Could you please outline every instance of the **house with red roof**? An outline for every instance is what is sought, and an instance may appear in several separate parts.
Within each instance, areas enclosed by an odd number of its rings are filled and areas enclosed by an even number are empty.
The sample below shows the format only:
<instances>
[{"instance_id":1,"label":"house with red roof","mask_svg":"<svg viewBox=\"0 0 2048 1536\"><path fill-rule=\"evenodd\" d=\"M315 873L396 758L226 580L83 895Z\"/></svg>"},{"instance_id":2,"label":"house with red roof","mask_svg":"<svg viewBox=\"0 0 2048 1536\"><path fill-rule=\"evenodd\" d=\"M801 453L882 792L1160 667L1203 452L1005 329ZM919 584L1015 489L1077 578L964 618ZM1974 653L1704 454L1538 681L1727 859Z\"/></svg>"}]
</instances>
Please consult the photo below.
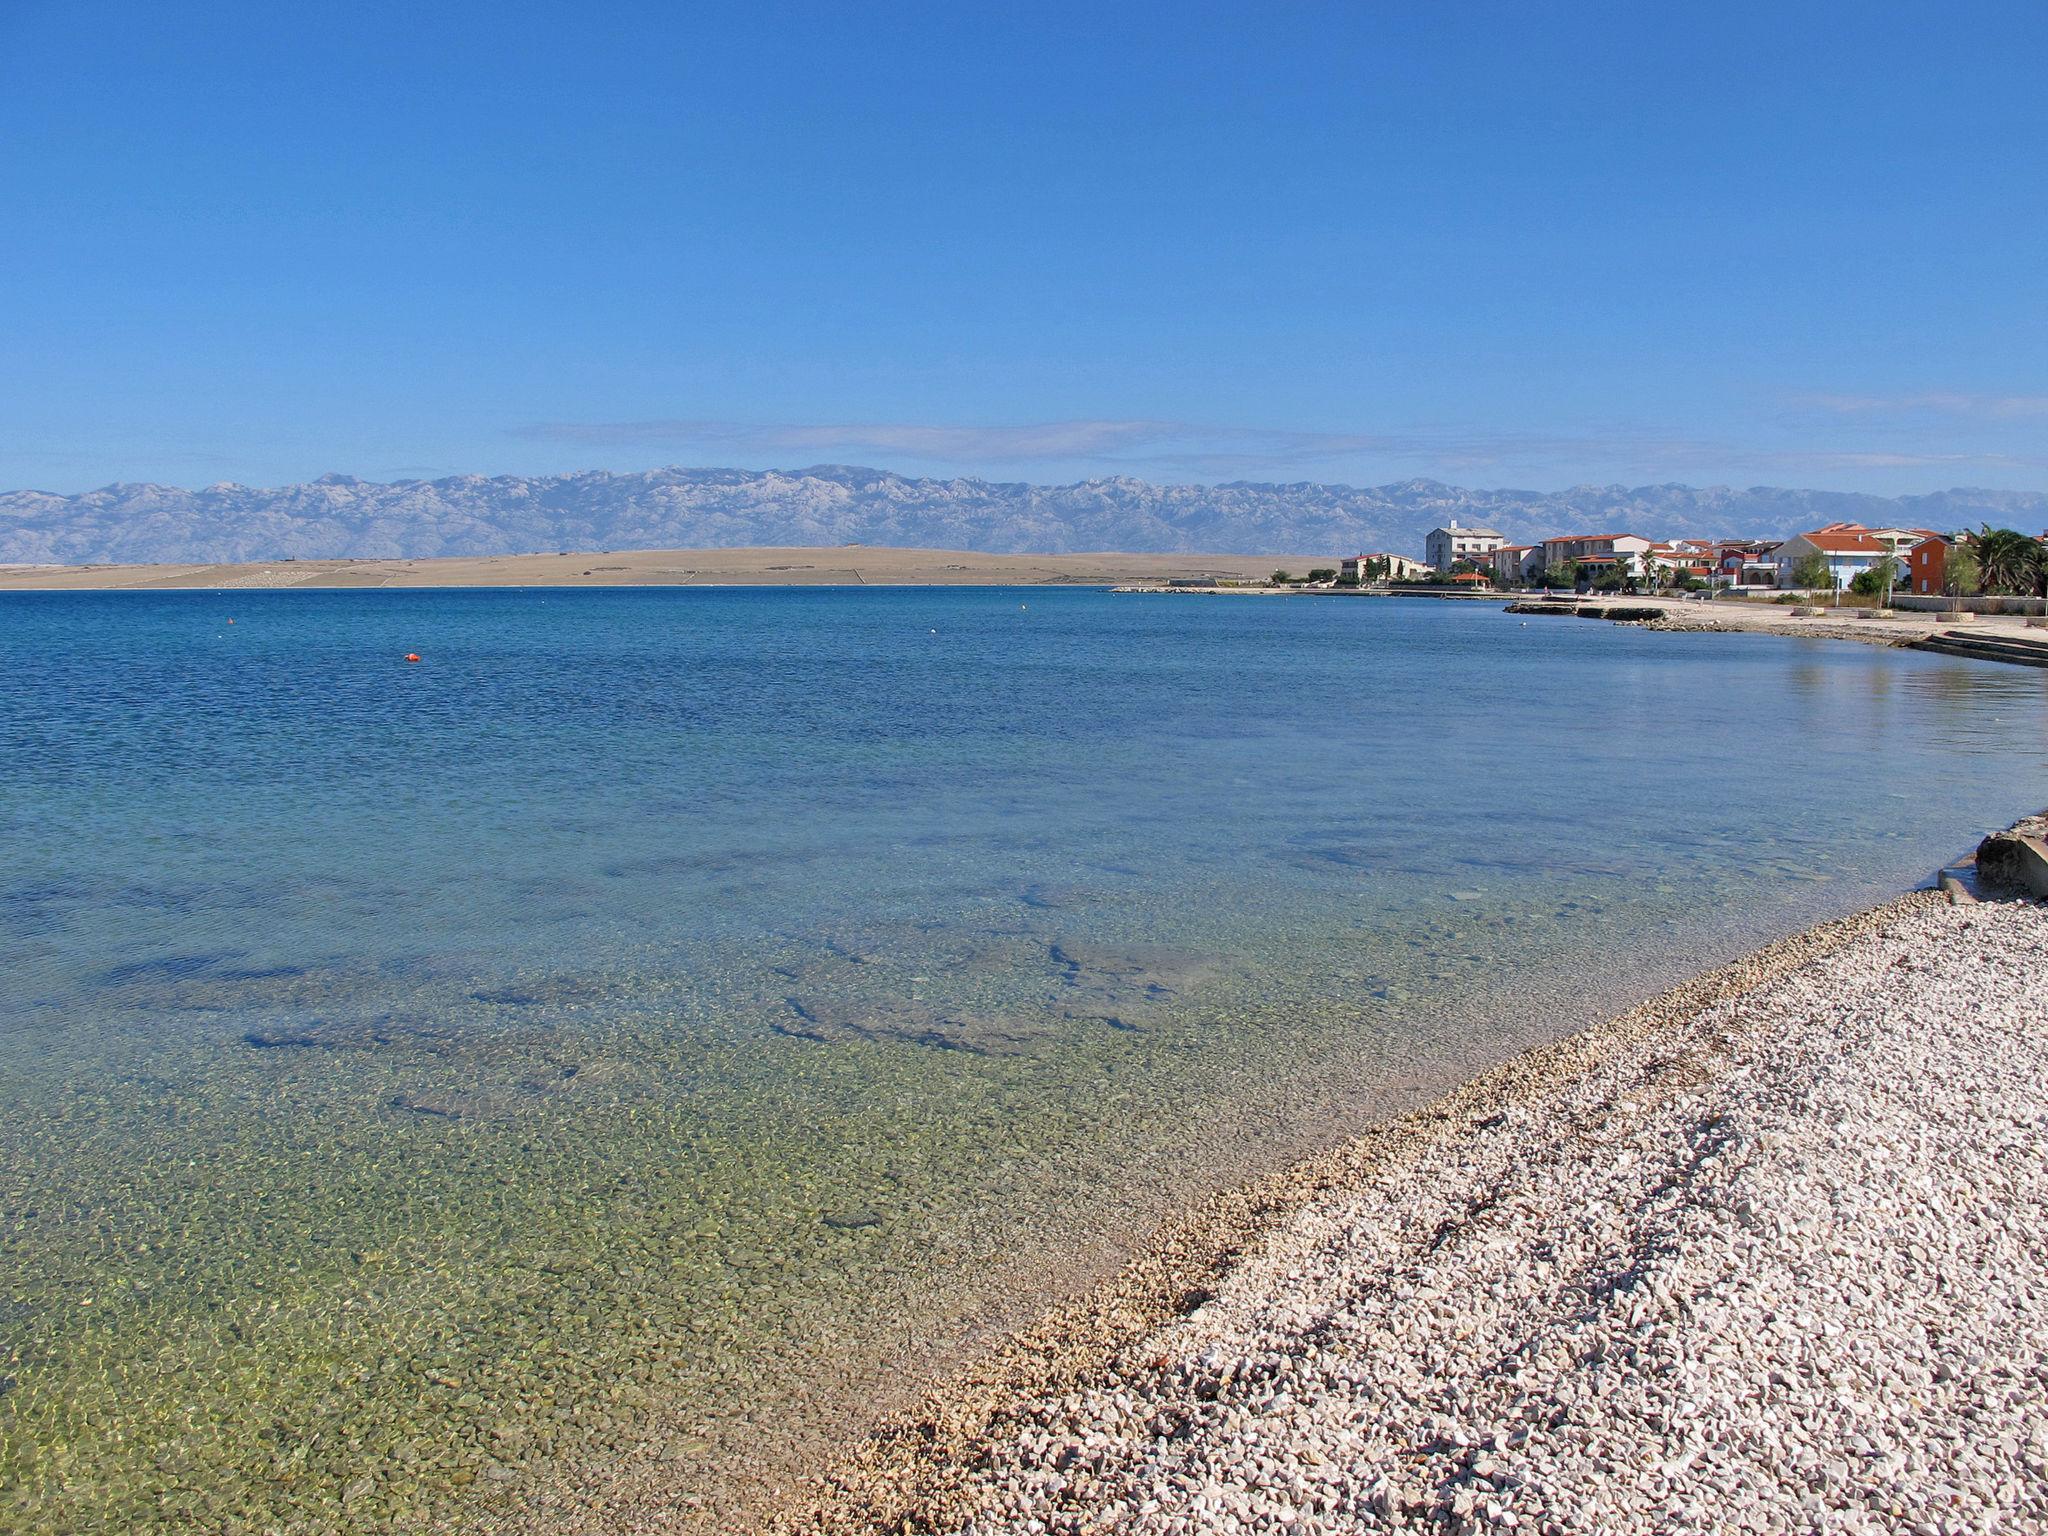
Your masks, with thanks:
<instances>
[{"instance_id":1,"label":"house with red roof","mask_svg":"<svg viewBox=\"0 0 2048 1536\"><path fill-rule=\"evenodd\" d=\"M1590 571L1603 570L1619 565L1632 574L1638 572L1652 547L1652 541L1644 537L1622 533L1561 535L1543 541L1541 568L1555 570L1570 562Z\"/></svg>"},{"instance_id":2,"label":"house with red roof","mask_svg":"<svg viewBox=\"0 0 2048 1536\"><path fill-rule=\"evenodd\" d=\"M1710 541L1685 539L1656 542L1644 554L1643 563L1646 570L1664 580L1679 577L1689 577L1702 581L1708 580L1714 572L1715 547Z\"/></svg>"},{"instance_id":3,"label":"house with red roof","mask_svg":"<svg viewBox=\"0 0 2048 1536\"><path fill-rule=\"evenodd\" d=\"M1520 585L1532 581L1541 572L1543 545L1504 545L1492 552L1491 565L1496 581L1505 586Z\"/></svg>"},{"instance_id":4,"label":"house with red roof","mask_svg":"<svg viewBox=\"0 0 2048 1536\"><path fill-rule=\"evenodd\" d=\"M1715 547L1712 579L1718 586L1734 588L1764 587L1775 588L1779 583L1779 564L1771 541L1719 541Z\"/></svg>"},{"instance_id":5,"label":"house with red roof","mask_svg":"<svg viewBox=\"0 0 2048 1536\"><path fill-rule=\"evenodd\" d=\"M1796 535L1777 546L1773 554L1778 563L1779 586L1793 586L1794 571L1816 557L1825 562L1834 590L1844 589L1856 578L1885 560L1897 561L1899 548L1908 535L1904 530L1874 530L1859 524L1839 523ZM1914 534L1913 543L1923 536Z\"/></svg>"},{"instance_id":6,"label":"house with red roof","mask_svg":"<svg viewBox=\"0 0 2048 1536\"><path fill-rule=\"evenodd\" d=\"M1422 561L1389 552L1369 552L1343 558L1340 567L1340 581L1350 584L1362 583L1373 578L1366 575L1368 570L1382 572L1385 578L1397 580L1422 578L1432 569Z\"/></svg>"}]
</instances>

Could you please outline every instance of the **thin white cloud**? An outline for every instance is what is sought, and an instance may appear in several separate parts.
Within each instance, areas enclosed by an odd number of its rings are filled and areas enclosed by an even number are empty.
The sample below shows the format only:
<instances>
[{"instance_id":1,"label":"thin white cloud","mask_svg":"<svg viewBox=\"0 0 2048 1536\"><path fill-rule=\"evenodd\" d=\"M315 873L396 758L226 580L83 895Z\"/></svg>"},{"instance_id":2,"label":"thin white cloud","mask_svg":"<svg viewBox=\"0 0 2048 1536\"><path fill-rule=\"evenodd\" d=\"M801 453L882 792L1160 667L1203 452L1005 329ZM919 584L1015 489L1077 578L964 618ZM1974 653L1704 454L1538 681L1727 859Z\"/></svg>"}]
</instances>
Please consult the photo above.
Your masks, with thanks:
<instances>
[{"instance_id":1,"label":"thin white cloud","mask_svg":"<svg viewBox=\"0 0 2048 1536\"><path fill-rule=\"evenodd\" d=\"M660 448L758 454L871 453L957 463L989 463L1084 460L1140 466L1177 465L1214 471L1264 469L1366 456L1433 459L1453 468L1577 455L1602 446L1598 439L1422 428L1391 432L1320 432L1149 419L1073 419L1017 425L967 425L916 423L835 423L777 424L677 418L613 422L540 422L516 429L514 435L527 439L584 446ZM1635 450L1658 445L1630 442Z\"/></svg>"},{"instance_id":2,"label":"thin white cloud","mask_svg":"<svg viewBox=\"0 0 2048 1536\"><path fill-rule=\"evenodd\" d=\"M965 425L941 423L762 423L676 418L610 422L542 422L516 429L515 437L594 448L653 448L739 461L814 462L821 456L844 456L879 462L913 460L980 472L997 466L1045 463L1156 477L1178 474L1201 478L1311 478L1341 467L1452 476L1565 468L1572 474L1663 477L1933 469L2035 471L2048 467L2048 458L1992 452L1917 451L1915 446L1765 448L1720 440L1616 429L1578 434L1543 434L1425 426L1382 432L1320 432L1136 418L1070 419L1017 425ZM1859 397L1816 397L1847 416L1864 409Z\"/></svg>"},{"instance_id":3,"label":"thin white cloud","mask_svg":"<svg viewBox=\"0 0 2048 1536\"><path fill-rule=\"evenodd\" d=\"M943 460L1031 460L1096 457L1172 438L1187 430L1175 423L1138 420L1070 420L1018 425L973 426L915 423L845 423L769 424L697 419L657 419L606 423L541 422L518 430L517 435L537 440L593 446L673 447L763 452L803 452L872 451Z\"/></svg>"},{"instance_id":4,"label":"thin white cloud","mask_svg":"<svg viewBox=\"0 0 2048 1536\"><path fill-rule=\"evenodd\" d=\"M2048 418L2048 395L2002 395L1931 391L1898 395L1874 395L1815 393L1800 398L1806 404L1837 415L1861 417L1936 415L1994 421L2010 421Z\"/></svg>"}]
</instances>

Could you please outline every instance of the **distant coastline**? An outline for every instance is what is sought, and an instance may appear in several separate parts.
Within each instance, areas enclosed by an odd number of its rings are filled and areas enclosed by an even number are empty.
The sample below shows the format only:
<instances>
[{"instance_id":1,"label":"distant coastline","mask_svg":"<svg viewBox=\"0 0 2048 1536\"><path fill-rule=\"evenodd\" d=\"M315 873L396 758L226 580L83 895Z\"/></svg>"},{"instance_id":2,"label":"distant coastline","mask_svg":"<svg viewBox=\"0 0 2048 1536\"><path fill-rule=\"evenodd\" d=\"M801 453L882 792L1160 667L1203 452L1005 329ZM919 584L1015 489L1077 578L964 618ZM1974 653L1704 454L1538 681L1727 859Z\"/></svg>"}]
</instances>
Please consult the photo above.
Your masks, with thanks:
<instances>
[{"instance_id":1,"label":"distant coastline","mask_svg":"<svg viewBox=\"0 0 2048 1536\"><path fill-rule=\"evenodd\" d=\"M34 590L196 590L547 587L1038 585L1094 586L1210 578L1231 581L1264 581L1277 566L1310 564L1303 555L1102 553L1068 554L991 554L968 551L848 545L825 547L763 547L678 550L583 551L407 560L278 560L265 562L0 567L0 592Z\"/></svg>"}]
</instances>

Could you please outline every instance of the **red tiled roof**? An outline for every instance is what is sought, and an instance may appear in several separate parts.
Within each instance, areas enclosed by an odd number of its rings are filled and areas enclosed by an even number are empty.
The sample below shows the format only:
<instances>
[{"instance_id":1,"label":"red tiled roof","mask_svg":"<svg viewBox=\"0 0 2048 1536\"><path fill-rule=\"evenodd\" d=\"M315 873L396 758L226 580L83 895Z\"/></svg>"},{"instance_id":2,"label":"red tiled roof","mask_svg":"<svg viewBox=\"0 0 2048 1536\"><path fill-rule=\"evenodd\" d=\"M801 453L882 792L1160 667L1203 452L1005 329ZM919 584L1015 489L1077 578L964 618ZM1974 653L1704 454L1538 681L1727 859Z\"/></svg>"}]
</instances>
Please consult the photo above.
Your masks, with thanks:
<instances>
[{"instance_id":1,"label":"red tiled roof","mask_svg":"<svg viewBox=\"0 0 2048 1536\"><path fill-rule=\"evenodd\" d=\"M1822 529L1796 536L1826 553L1879 553L1887 551L1889 546L1868 532L1854 532L1842 530Z\"/></svg>"}]
</instances>

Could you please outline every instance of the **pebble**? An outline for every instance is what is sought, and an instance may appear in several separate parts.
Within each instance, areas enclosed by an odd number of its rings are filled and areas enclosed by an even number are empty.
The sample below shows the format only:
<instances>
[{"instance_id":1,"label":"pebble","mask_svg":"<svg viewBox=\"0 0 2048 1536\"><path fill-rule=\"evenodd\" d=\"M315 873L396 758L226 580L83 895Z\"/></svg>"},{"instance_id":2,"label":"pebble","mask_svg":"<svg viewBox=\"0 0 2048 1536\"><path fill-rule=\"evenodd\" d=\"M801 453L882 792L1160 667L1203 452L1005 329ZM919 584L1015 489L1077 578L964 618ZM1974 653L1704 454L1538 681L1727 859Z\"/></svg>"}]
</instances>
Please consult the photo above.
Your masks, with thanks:
<instances>
[{"instance_id":1,"label":"pebble","mask_svg":"<svg viewBox=\"0 0 2048 1536\"><path fill-rule=\"evenodd\" d=\"M2012 900L1959 908L1930 900L1895 904L1844 942L1707 1003L1616 1035L1614 1049L1450 1133L1418 1136L1410 1151L1280 1217L1192 1311L1153 1328L1082 1382L1011 1404L990 1441L955 1452L949 1494L913 1527L972 1536L1410 1531L1909 1533L2048 1531L2048 928L2048 908Z\"/></svg>"}]
</instances>

